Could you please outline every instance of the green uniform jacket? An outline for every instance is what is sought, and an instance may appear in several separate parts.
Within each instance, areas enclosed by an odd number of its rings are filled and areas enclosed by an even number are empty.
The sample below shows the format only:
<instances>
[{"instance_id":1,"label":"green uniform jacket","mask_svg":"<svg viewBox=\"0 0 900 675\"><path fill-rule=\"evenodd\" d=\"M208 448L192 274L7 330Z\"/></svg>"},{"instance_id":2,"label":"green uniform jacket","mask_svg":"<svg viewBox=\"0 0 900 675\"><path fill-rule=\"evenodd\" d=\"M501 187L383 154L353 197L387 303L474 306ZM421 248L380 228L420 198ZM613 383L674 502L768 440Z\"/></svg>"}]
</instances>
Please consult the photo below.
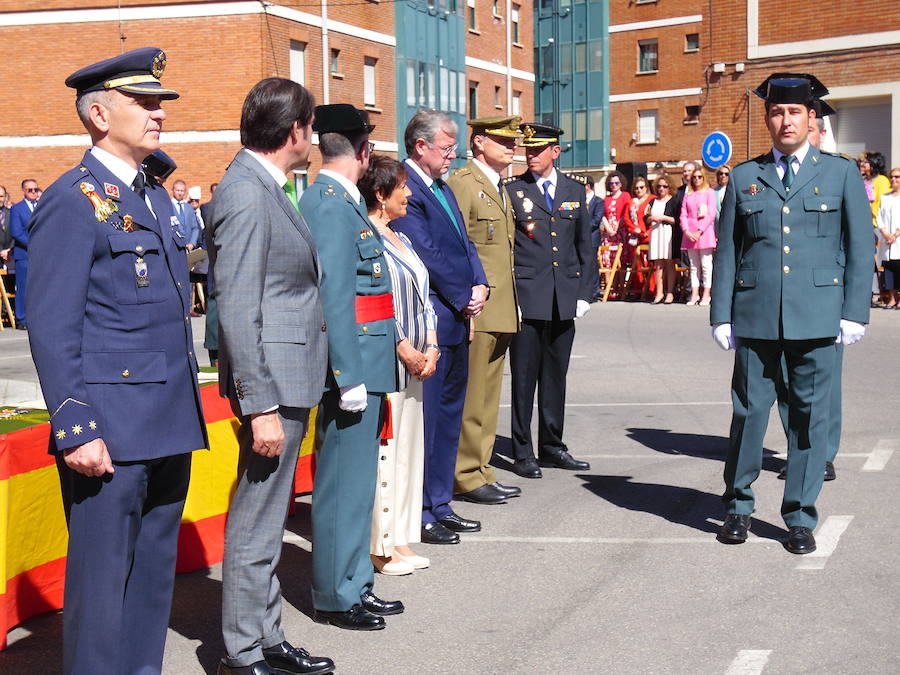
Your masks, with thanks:
<instances>
[{"instance_id":1,"label":"green uniform jacket","mask_svg":"<svg viewBox=\"0 0 900 675\"><path fill-rule=\"evenodd\" d=\"M712 291L711 323L733 323L735 337L775 340L784 339L797 340L838 336L840 319L868 323L874 248L869 207L862 180L854 163L844 157L819 151L811 145L789 191L778 176L772 151L734 167L722 205Z\"/></svg>"},{"instance_id":2,"label":"green uniform jacket","mask_svg":"<svg viewBox=\"0 0 900 675\"><path fill-rule=\"evenodd\" d=\"M515 224L509 197L505 196L506 208L501 201L497 186L492 184L474 162L470 161L467 166L454 172L447 181L455 196L466 223L468 236L475 246L491 288L491 295L482 312L475 320L476 331L514 333L518 331L518 314L515 281L513 274L515 234Z\"/></svg>"},{"instance_id":3,"label":"green uniform jacket","mask_svg":"<svg viewBox=\"0 0 900 675\"><path fill-rule=\"evenodd\" d=\"M355 310L356 296L391 294L391 284L381 238L368 219L364 204L357 205L338 182L320 174L311 186L305 190L300 200L300 208L316 243L322 272L320 295L328 328L330 376L326 385L341 387L364 383L369 393L397 391L395 325L395 318L357 324Z\"/></svg>"}]
</instances>

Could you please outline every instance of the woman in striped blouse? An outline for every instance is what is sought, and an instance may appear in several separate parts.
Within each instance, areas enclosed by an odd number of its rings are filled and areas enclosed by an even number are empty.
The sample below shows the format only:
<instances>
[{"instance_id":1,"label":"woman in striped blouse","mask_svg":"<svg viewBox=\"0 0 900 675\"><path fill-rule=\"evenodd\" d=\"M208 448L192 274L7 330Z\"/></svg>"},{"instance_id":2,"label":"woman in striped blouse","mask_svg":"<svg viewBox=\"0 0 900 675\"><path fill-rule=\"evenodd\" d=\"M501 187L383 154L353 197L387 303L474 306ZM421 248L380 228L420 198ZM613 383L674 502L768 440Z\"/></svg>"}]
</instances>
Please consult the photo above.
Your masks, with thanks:
<instances>
[{"instance_id":1,"label":"woman in striped blouse","mask_svg":"<svg viewBox=\"0 0 900 675\"><path fill-rule=\"evenodd\" d=\"M389 395L392 417L393 437L381 450L372 523L371 556L375 568L383 574L402 575L429 566L429 559L416 555L408 545L420 542L424 460L423 380L434 374L440 353L436 339L437 318L429 298L429 280L427 270L405 235L393 231L389 226L392 220L406 215L407 198L411 193L406 184L406 172L401 163L386 156L372 155L367 172L357 183L367 206L369 217L381 236L391 278L395 316L400 391Z\"/></svg>"}]
</instances>

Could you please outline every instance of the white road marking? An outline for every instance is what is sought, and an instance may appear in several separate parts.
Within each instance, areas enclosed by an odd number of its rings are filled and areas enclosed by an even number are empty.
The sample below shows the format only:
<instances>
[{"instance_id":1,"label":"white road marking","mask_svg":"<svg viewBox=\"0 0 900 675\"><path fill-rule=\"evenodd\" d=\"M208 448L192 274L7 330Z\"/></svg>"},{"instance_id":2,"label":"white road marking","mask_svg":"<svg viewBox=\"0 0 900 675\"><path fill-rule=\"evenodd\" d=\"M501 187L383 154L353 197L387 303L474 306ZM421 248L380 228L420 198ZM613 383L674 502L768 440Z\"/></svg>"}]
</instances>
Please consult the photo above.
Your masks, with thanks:
<instances>
[{"instance_id":1,"label":"white road marking","mask_svg":"<svg viewBox=\"0 0 900 675\"><path fill-rule=\"evenodd\" d=\"M643 402L620 402L598 403L567 403L565 408L590 408L623 407L680 407L703 406L730 406L733 404L729 401L705 401L673 402L669 401L663 402L653 402L645 401ZM510 408L512 404L501 404L500 408ZM532 406L536 408L537 404Z\"/></svg>"},{"instance_id":2,"label":"white road marking","mask_svg":"<svg viewBox=\"0 0 900 675\"><path fill-rule=\"evenodd\" d=\"M861 453L839 452L836 459L847 458L861 458L863 457L868 458L872 456L872 453ZM777 453L771 456L776 458L783 459L787 459L787 453Z\"/></svg>"},{"instance_id":3,"label":"white road marking","mask_svg":"<svg viewBox=\"0 0 900 675\"><path fill-rule=\"evenodd\" d=\"M728 668L725 675L759 675L765 667L773 650L740 650L737 655Z\"/></svg>"},{"instance_id":4,"label":"white road marking","mask_svg":"<svg viewBox=\"0 0 900 675\"><path fill-rule=\"evenodd\" d=\"M898 441L893 439L880 439L877 443L861 470L864 471L881 471L890 459L898 445Z\"/></svg>"},{"instance_id":5,"label":"white road marking","mask_svg":"<svg viewBox=\"0 0 900 675\"><path fill-rule=\"evenodd\" d=\"M798 564L796 569L807 570L819 570L824 569L828 559L836 549L838 541L852 520L854 516L829 516L815 534L817 547L816 551L804 555L802 560Z\"/></svg>"},{"instance_id":6,"label":"white road marking","mask_svg":"<svg viewBox=\"0 0 900 675\"><path fill-rule=\"evenodd\" d=\"M488 536L477 533L467 534L463 533L463 537L466 543L509 543L516 544L520 543L531 544L593 544L616 545L653 544L714 544L719 545L712 533L706 537L619 538L611 537L562 537L540 536ZM760 543L772 543L774 540L751 536L747 542Z\"/></svg>"}]
</instances>

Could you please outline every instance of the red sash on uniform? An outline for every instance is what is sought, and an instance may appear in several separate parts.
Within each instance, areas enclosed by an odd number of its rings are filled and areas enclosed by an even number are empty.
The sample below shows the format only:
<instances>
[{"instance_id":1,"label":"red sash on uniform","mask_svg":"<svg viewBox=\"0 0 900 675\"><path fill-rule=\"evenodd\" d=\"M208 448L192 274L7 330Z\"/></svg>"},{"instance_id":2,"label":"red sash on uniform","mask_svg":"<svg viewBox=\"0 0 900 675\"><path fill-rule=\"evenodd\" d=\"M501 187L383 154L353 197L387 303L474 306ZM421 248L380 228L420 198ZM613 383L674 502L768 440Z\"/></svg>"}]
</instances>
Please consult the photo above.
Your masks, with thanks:
<instances>
[{"instance_id":1,"label":"red sash on uniform","mask_svg":"<svg viewBox=\"0 0 900 675\"><path fill-rule=\"evenodd\" d=\"M361 324L381 320L393 318L394 314L393 298L391 293L386 294L365 296L356 296L355 310L356 312L356 323Z\"/></svg>"}]
</instances>

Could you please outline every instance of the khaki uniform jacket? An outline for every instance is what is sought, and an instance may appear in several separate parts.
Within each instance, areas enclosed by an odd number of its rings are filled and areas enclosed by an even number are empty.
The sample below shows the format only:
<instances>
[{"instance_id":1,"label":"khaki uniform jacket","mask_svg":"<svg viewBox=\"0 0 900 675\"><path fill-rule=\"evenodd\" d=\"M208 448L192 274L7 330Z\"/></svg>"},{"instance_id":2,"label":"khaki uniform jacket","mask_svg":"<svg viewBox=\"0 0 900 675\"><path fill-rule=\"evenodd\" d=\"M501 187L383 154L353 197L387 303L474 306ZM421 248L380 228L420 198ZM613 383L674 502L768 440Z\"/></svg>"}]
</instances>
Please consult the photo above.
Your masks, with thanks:
<instances>
[{"instance_id":1,"label":"khaki uniform jacket","mask_svg":"<svg viewBox=\"0 0 900 675\"><path fill-rule=\"evenodd\" d=\"M468 236L475 246L491 288L491 293L482 313L475 320L475 330L485 332L514 333L518 331L518 305L514 275L514 263L515 223L509 195L504 195L505 208L496 187L471 160L467 166L454 172L446 182L453 191L466 222Z\"/></svg>"}]
</instances>

